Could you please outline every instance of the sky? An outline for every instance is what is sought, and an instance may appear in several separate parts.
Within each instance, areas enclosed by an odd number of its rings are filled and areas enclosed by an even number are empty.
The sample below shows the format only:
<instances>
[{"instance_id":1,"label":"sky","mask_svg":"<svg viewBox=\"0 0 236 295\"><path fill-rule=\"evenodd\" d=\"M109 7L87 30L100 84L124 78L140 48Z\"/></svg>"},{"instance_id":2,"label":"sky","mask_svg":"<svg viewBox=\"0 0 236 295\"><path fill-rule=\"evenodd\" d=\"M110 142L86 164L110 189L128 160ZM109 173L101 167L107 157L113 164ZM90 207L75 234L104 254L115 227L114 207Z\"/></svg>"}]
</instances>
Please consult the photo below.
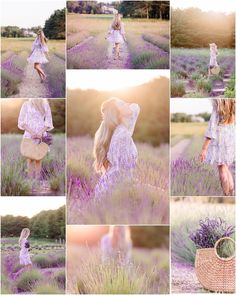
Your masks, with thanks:
<instances>
[{"instance_id":1,"label":"sky","mask_svg":"<svg viewBox=\"0 0 236 295\"><path fill-rule=\"evenodd\" d=\"M29 28L35 26L44 26L45 22L56 9L61 9L65 7L65 1L55 0L30 0L26 1L22 0L1 0L1 26L8 26L8 25L21 27L22 28Z\"/></svg>"},{"instance_id":2,"label":"sky","mask_svg":"<svg viewBox=\"0 0 236 295\"><path fill-rule=\"evenodd\" d=\"M229 13L234 11L236 7L236 1L232 0L215 0L217 1L211 0L171 0L171 7L176 8L184 8L195 7L199 8L204 11L208 11L223 12Z\"/></svg>"},{"instance_id":3,"label":"sky","mask_svg":"<svg viewBox=\"0 0 236 295\"><path fill-rule=\"evenodd\" d=\"M20 216L26 216L30 218L40 212L44 210L45 210L57 209L62 206L66 203L65 197L1 197L0 200L0 215L3 216L7 215Z\"/></svg>"},{"instance_id":4,"label":"sky","mask_svg":"<svg viewBox=\"0 0 236 295\"><path fill-rule=\"evenodd\" d=\"M79 71L71 70L67 72L67 88L74 89L78 88L83 90L90 89L95 89L99 91L107 91L123 89L134 86L140 85L151 80L160 76L164 76L169 78L169 70L130 70L126 71L116 70L98 70L100 71L87 70Z\"/></svg>"},{"instance_id":5,"label":"sky","mask_svg":"<svg viewBox=\"0 0 236 295\"><path fill-rule=\"evenodd\" d=\"M194 99L183 99L177 98L179 99L171 99L170 108L171 113L179 113L194 114L192 115L197 114L204 112L208 112L211 113L212 109L212 105L210 99L198 99L200 98Z\"/></svg>"}]
</instances>

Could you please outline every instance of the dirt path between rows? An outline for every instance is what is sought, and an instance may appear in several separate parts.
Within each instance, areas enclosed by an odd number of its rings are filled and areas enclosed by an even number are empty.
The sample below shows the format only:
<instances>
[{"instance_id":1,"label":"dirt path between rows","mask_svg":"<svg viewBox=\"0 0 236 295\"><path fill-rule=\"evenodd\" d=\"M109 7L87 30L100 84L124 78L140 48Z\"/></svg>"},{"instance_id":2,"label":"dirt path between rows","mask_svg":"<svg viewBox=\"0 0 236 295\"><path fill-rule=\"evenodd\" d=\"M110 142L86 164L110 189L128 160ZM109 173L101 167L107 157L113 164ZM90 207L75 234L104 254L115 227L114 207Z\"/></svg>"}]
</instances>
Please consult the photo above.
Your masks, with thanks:
<instances>
[{"instance_id":1,"label":"dirt path between rows","mask_svg":"<svg viewBox=\"0 0 236 295\"><path fill-rule=\"evenodd\" d=\"M181 156L184 152L188 145L190 144L191 140L192 139L183 139L171 148L171 160L172 162L177 160L177 159L181 157Z\"/></svg>"},{"instance_id":2,"label":"dirt path between rows","mask_svg":"<svg viewBox=\"0 0 236 295\"><path fill-rule=\"evenodd\" d=\"M51 95L47 81L43 83L41 83L40 79L37 73L34 69L33 64L29 63L27 63L26 67L25 67L22 80L18 87L18 88L19 93L12 97L23 98L47 98L51 97Z\"/></svg>"},{"instance_id":3,"label":"dirt path between rows","mask_svg":"<svg viewBox=\"0 0 236 295\"><path fill-rule=\"evenodd\" d=\"M172 293L206 293L207 291L203 289L197 278L194 268L194 267L188 264L180 263L172 263L171 268L172 281L171 288Z\"/></svg>"},{"instance_id":4,"label":"dirt path between rows","mask_svg":"<svg viewBox=\"0 0 236 295\"><path fill-rule=\"evenodd\" d=\"M107 52L107 59L108 60L104 61L104 69L126 69L131 68L130 61L130 53L126 42L120 46L120 57L119 59L115 59L115 50L112 43L109 43L108 49Z\"/></svg>"}]
</instances>

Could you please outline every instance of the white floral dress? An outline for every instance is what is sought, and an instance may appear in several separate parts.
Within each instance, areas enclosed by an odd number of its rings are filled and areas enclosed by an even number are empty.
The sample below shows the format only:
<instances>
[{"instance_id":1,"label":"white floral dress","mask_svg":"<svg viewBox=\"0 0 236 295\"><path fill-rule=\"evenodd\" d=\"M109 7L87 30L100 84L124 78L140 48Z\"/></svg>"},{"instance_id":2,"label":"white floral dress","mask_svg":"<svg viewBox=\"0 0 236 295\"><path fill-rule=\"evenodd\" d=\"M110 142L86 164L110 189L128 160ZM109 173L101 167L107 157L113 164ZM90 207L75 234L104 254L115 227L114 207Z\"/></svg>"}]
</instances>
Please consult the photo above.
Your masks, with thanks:
<instances>
[{"instance_id":1,"label":"white floral dress","mask_svg":"<svg viewBox=\"0 0 236 295\"><path fill-rule=\"evenodd\" d=\"M122 265L127 265L131 262L132 250L132 244L129 240L129 242L126 242L126 244L124 248L126 249L125 251L123 250L122 252L112 247L112 240L110 235L108 234L107 234L103 236L101 240L101 244L102 262L104 263L109 262L113 260L114 262L114 260L118 263Z\"/></svg>"},{"instance_id":2,"label":"white floral dress","mask_svg":"<svg viewBox=\"0 0 236 295\"><path fill-rule=\"evenodd\" d=\"M131 104L129 107L132 112L132 114L129 120L127 128L125 125L121 124L117 126L113 133L107 155L107 158L111 166L101 177L98 183L95 188L95 197L99 198L110 193L115 185L119 184L123 180L132 180L132 172L136 165L138 154L137 149L133 141L132 137L137 119L140 111L140 107L136 104Z\"/></svg>"},{"instance_id":3,"label":"white floral dress","mask_svg":"<svg viewBox=\"0 0 236 295\"><path fill-rule=\"evenodd\" d=\"M28 62L31 63L36 63L43 64L48 63L48 61L45 55L45 52L48 52L48 48L46 44L45 45L41 43L40 39L37 37L33 43L32 46L32 51L30 55L27 59Z\"/></svg>"},{"instance_id":4,"label":"white floral dress","mask_svg":"<svg viewBox=\"0 0 236 295\"><path fill-rule=\"evenodd\" d=\"M46 102L44 103L45 111L45 115L44 115L40 112L34 108L30 101L26 101L22 106L20 112L18 120L18 128L22 130L25 130L23 137L24 138L32 138L30 133L23 128L26 124L31 130L37 134L38 133L44 128L47 127L47 131L53 130L54 126L53 128L52 116L49 104ZM47 136L47 132L44 132L43 136ZM34 143L38 143L37 139Z\"/></svg>"},{"instance_id":5,"label":"white floral dress","mask_svg":"<svg viewBox=\"0 0 236 295\"><path fill-rule=\"evenodd\" d=\"M212 68L216 66L218 66L217 59L217 50L213 48L214 49L210 49L210 60L209 67Z\"/></svg>"},{"instance_id":6,"label":"white floral dress","mask_svg":"<svg viewBox=\"0 0 236 295\"><path fill-rule=\"evenodd\" d=\"M119 30L117 29L115 29L111 26L109 30L110 36L109 34L108 41L109 41L113 44L117 43L122 44L124 43L124 39L123 35L125 34L124 25L125 24L121 23L121 26Z\"/></svg>"},{"instance_id":7,"label":"white floral dress","mask_svg":"<svg viewBox=\"0 0 236 295\"><path fill-rule=\"evenodd\" d=\"M23 265L27 265L32 264L30 257L29 250L29 244L27 240L28 239L22 239L20 247L21 247L19 258L20 260L20 264Z\"/></svg>"},{"instance_id":8,"label":"white floral dress","mask_svg":"<svg viewBox=\"0 0 236 295\"><path fill-rule=\"evenodd\" d=\"M204 136L211 139L207 152L206 159L206 163L220 165L225 164L230 165L235 162L235 142L236 134L235 123L229 124L219 124L220 119L214 103L213 104L213 109L211 117L208 126Z\"/></svg>"}]
</instances>

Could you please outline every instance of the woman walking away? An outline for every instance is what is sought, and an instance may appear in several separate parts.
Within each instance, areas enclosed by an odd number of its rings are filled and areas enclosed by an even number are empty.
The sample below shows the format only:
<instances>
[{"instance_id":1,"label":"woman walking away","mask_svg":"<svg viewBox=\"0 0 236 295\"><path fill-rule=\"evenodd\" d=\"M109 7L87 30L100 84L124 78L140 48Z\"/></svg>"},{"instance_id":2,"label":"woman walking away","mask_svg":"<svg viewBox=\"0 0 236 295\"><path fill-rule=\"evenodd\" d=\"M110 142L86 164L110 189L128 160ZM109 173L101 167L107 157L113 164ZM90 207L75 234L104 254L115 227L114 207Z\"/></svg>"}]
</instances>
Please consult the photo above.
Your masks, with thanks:
<instances>
[{"instance_id":1,"label":"woman walking away","mask_svg":"<svg viewBox=\"0 0 236 295\"><path fill-rule=\"evenodd\" d=\"M132 242L130 236L130 230L128 226L110 226L110 228L109 233L103 236L101 240L101 244L102 260L103 263L115 262L117 264L122 265L126 265L130 264L131 260L132 248Z\"/></svg>"},{"instance_id":2,"label":"woman walking away","mask_svg":"<svg viewBox=\"0 0 236 295\"><path fill-rule=\"evenodd\" d=\"M137 150L132 138L136 122L140 109L138 105L133 103L127 103L118 98L112 98L102 103L101 110L103 120L95 135L94 148L94 154L95 160L94 164L96 172L102 174L95 188L95 197L101 199L103 196L112 194L112 190L124 181L129 181L133 182L133 169L135 168L138 155Z\"/></svg>"},{"instance_id":3,"label":"woman walking away","mask_svg":"<svg viewBox=\"0 0 236 295\"><path fill-rule=\"evenodd\" d=\"M48 55L48 50L47 43L48 39L45 36L43 31L41 30L39 30L37 34L37 36L34 42L33 41L32 49L31 53L27 60L29 63L33 63L34 64L34 68L37 72L40 78L42 84L45 79L46 79L46 75L43 70L41 66L43 64L48 63L49 56Z\"/></svg>"},{"instance_id":4,"label":"woman walking away","mask_svg":"<svg viewBox=\"0 0 236 295\"><path fill-rule=\"evenodd\" d=\"M114 46L115 51L115 55L114 59L119 59L121 58L120 53L120 45L124 43L126 40L124 26L123 22L121 22L121 18L120 14L115 14L113 21L109 29L107 38Z\"/></svg>"},{"instance_id":5,"label":"woman walking away","mask_svg":"<svg viewBox=\"0 0 236 295\"><path fill-rule=\"evenodd\" d=\"M219 173L219 177L223 192L225 196L234 196L234 182L233 177L230 170L230 166L235 163L235 99L212 99L213 109L209 123L205 134L205 138L200 156L200 161L208 163L212 165L216 164L218 168Z\"/></svg>"},{"instance_id":6,"label":"woman walking away","mask_svg":"<svg viewBox=\"0 0 236 295\"><path fill-rule=\"evenodd\" d=\"M32 264L30 257L29 252L30 245L28 241L28 238L30 234L30 232L29 228L23 228L21 232L21 234L19 240L19 244L21 249L20 252L19 256L20 264L24 266L24 268L29 268L33 265Z\"/></svg>"},{"instance_id":7,"label":"woman walking away","mask_svg":"<svg viewBox=\"0 0 236 295\"><path fill-rule=\"evenodd\" d=\"M218 53L217 46L215 43L211 43L210 45L209 43L210 49L210 60L208 68L208 77L212 76L211 75L211 71L214 67L218 67L217 58Z\"/></svg>"}]
</instances>

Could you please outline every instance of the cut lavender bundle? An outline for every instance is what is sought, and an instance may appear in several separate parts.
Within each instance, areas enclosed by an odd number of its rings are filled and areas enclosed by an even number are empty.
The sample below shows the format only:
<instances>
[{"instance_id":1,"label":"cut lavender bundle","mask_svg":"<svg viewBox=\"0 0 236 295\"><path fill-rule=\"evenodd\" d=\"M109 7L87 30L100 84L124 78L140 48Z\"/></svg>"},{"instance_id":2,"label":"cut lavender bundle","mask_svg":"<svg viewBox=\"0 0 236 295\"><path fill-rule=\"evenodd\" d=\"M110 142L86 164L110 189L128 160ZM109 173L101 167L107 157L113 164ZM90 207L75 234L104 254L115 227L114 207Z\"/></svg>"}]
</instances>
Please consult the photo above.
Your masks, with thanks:
<instances>
[{"instance_id":1,"label":"cut lavender bundle","mask_svg":"<svg viewBox=\"0 0 236 295\"><path fill-rule=\"evenodd\" d=\"M53 138L52 134L48 133L46 133L48 134L42 137L42 142L43 142L50 146L51 144L52 146Z\"/></svg>"}]
</instances>

